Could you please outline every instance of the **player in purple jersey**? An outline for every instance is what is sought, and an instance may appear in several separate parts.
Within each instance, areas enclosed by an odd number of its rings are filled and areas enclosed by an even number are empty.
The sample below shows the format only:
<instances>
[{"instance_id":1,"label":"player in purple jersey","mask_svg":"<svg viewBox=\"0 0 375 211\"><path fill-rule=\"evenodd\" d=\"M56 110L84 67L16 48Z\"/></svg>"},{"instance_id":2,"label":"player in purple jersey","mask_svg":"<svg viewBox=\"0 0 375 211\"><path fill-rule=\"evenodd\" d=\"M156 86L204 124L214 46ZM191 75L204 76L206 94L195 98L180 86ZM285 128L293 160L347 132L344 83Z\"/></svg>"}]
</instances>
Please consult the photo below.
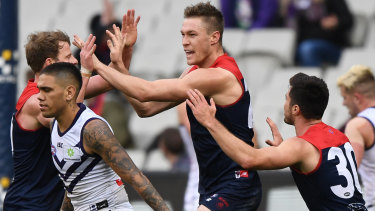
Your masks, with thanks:
<instances>
[{"instance_id":1,"label":"player in purple jersey","mask_svg":"<svg viewBox=\"0 0 375 211\"><path fill-rule=\"evenodd\" d=\"M77 61L72 54L70 48L70 38L64 33L60 31L49 31L47 32L38 32L29 35L28 42L25 46L27 62L35 74L35 78L29 81L28 84L17 103L16 110L12 120L12 149L14 164L14 177L8 190L4 202L4 210L8 211L17 210L44 210L48 211L59 210L64 194L64 189L57 175L57 171L53 167L51 156L49 126L50 119L42 116L37 95L39 91L36 86L39 79L40 71L47 66L57 62L69 62L77 65ZM129 11L124 16L122 30L123 34L127 33L128 39L122 55L120 53L121 64L129 62L132 49L137 37L137 31L136 29L139 18L134 19L134 12ZM86 97L91 97L113 88L108 83L99 76L91 77L90 83L88 83L87 72L83 70L82 74L84 78L86 89ZM83 101L84 94L82 91L78 101ZM90 35L90 39L93 43L96 39ZM85 67L84 62L81 67Z\"/></svg>"},{"instance_id":2,"label":"player in purple jersey","mask_svg":"<svg viewBox=\"0 0 375 211\"><path fill-rule=\"evenodd\" d=\"M54 118L51 124L51 138L54 160L56 166L65 185L66 193L61 209L65 211L80 210L98 210L102 209L118 211L128 211L133 210L122 185L122 181L131 185L149 205L153 210L165 211L169 210L167 206L159 194L149 181L136 166L115 137L107 123L84 105L77 104L77 98L82 85L82 78L78 70L74 65L67 63L57 63L49 66L41 71L40 78L37 85L40 91L38 97L41 112L44 118ZM92 65L88 63L87 69L92 71Z\"/></svg>"},{"instance_id":3,"label":"player in purple jersey","mask_svg":"<svg viewBox=\"0 0 375 211\"><path fill-rule=\"evenodd\" d=\"M327 210L367 210L364 204L359 183L353 148L345 135L339 131L323 123L321 119L328 102L329 94L326 83L321 79L301 73L298 73L290 79L290 87L286 95L286 100L284 106L284 122L295 126L296 136L283 141L278 129L271 119L267 118L273 135L273 141L267 140L271 147L259 149L254 149L235 136L215 118L216 108L214 99L210 98L210 106L199 90L188 90L189 98L187 102L199 122L206 127L226 154L246 169L278 169L290 166L295 181L301 194L309 209L318 211Z\"/></svg>"},{"instance_id":4,"label":"player in purple jersey","mask_svg":"<svg viewBox=\"0 0 375 211\"><path fill-rule=\"evenodd\" d=\"M345 133L351 141L356 157L358 168L358 172L363 186L366 205L369 211L375 211L375 138L375 78L370 68L363 65L354 65L350 70L341 76L338 80L337 85L339 86L343 100L343 104L347 107L352 118L346 125L345 129Z\"/></svg>"}]
</instances>

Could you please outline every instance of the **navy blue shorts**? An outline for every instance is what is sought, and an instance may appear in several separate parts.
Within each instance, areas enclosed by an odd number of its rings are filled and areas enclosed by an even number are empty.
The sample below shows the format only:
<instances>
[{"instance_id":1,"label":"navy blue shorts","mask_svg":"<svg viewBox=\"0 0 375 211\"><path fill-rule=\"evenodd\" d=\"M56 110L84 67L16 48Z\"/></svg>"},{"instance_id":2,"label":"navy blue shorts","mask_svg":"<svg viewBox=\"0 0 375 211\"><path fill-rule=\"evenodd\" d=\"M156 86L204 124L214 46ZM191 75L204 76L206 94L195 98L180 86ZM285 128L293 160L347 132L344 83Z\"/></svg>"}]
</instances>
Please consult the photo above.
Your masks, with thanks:
<instances>
[{"instance_id":1,"label":"navy blue shorts","mask_svg":"<svg viewBox=\"0 0 375 211\"><path fill-rule=\"evenodd\" d=\"M221 210L226 211L256 211L260 204L262 195L261 194L261 193L256 194L252 197L247 199L241 198L234 198L234 197L227 194L224 194L216 193L211 195L206 196L202 196L201 195L199 204L205 206L209 209L213 211Z\"/></svg>"}]
</instances>

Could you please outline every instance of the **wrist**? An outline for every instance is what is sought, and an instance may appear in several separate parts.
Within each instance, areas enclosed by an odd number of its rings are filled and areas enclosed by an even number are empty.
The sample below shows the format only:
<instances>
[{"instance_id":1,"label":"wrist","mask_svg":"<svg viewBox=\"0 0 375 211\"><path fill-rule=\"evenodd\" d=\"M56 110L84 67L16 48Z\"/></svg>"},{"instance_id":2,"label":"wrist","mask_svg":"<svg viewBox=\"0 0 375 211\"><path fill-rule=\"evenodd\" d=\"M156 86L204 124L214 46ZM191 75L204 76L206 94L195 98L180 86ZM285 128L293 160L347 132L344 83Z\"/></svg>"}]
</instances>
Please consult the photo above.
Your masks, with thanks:
<instances>
[{"instance_id":1,"label":"wrist","mask_svg":"<svg viewBox=\"0 0 375 211\"><path fill-rule=\"evenodd\" d=\"M81 65L81 70L80 70L82 77L85 77L90 78L92 74L92 71L91 71L87 69Z\"/></svg>"},{"instance_id":2,"label":"wrist","mask_svg":"<svg viewBox=\"0 0 375 211\"><path fill-rule=\"evenodd\" d=\"M205 123L204 124L205 127L209 130L213 130L217 127L217 123L218 123L216 119L214 118L210 119L206 119Z\"/></svg>"}]
</instances>

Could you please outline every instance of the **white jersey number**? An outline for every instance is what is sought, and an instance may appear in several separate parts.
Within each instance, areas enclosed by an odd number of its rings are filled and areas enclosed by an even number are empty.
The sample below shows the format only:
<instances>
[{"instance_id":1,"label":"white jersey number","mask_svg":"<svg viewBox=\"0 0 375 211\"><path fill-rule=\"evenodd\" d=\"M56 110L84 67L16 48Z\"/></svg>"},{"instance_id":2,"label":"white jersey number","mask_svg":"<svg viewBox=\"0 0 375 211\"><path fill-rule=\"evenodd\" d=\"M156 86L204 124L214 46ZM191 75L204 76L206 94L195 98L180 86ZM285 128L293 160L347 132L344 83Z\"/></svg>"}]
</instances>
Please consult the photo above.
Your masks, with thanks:
<instances>
[{"instance_id":1,"label":"white jersey number","mask_svg":"<svg viewBox=\"0 0 375 211\"><path fill-rule=\"evenodd\" d=\"M331 186L331 190L332 190L334 194L341 198L346 198L344 199L351 198L354 194L355 187L361 193L361 189L358 178L357 170L355 166L353 157L352 156L352 151L354 154L354 151L348 141L344 146L345 150L345 152L339 148L337 147L333 147L329 150L328 155L328 160L332 160L336 158L336 156L339 160L339 162L336 166L339 175L344 176L347 181L347 185L348 186L344 187L340 185ZM347 159L348 159L353 175L353 177L351 173L347 167Z\"/></svg>"}]
</instances>

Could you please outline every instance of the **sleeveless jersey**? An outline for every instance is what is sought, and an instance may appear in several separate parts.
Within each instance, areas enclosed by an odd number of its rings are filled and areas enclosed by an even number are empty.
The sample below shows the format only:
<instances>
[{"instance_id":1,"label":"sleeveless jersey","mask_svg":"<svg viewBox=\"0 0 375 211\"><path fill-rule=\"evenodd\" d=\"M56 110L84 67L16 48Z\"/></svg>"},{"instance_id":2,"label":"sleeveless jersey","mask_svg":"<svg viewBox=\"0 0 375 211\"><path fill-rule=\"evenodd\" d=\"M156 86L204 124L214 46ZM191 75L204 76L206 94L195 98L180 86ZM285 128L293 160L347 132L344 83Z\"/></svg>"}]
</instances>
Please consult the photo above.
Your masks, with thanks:
<instances>
[{"instance_id":1,"label":"sleeveless jersey","mask_svg":"<svg viewBox=\"0 0 375 211\"><path fill-rule=\"evenodd\" d=\"M256 193L260 193L261 186L259 178L256 171L245 170L231 159L224 153L206 128L199 123L194 116L190 108L187 105L187 112L191 127L191 134L198 162L200 175L199 178L199 192L201 195L208 195L216 193L221 193L228 194L239 199L253 197ZM243 90L242 95L237 101L229 105L221 106L217 105L216 118L231 132L236 136L248 144L253 146L252 139L254 134L252 127L253 127L252 110L250 100L250 95L243 77L234 59L225 54L218 58L210 68L222 68L229 71L235 75ZM198 66L193 66L189 73L192 71L199 71Z\"/></svg>"},{"instance_id":2,"label":"sleeveless jersey","mask_svg":"<svg viewBox=\"0 0 375 211\"><path fill-rule=\"evenodd\" d=\"M65 188L73 206L75 211L84 210L94 210L107 207L113 209L123 206L131 209L128 198L121 180L119 176L98 155L90 155L86 153L83 147L83 131L86 124L95 119L99 119L103 121L110 127L108 123L101 117L97 115L91 110L83 104L78 104L80 108L70 127L64 133L60 132L57 120L53 122L51 137L51 143L52 155L55 166L59 172L60 179L63 181ZM121 198L118 197L120 191Z\"/></svg>"},{"instance_id":3,"label":"sleeveless jersey","mask_svg":"<svg viewBox=\"0 0 375 211\"><path fill-rule=\"evenodd\" d=\"M375 140L372 145L369 148L365 149L365 150L361 164L358 169L359 174L361 179L364 190L364 198L367 206L369 210L375 210L375 149L374 144L375 146ZM361 117L366 119L370 122L374 129L375 129L375 109L374 107L373 107L365 109L356 116Z\"/></svg>"},{"instance_id":4,"label":"sleeveless jersey","mask_svg":"<svg viewBox=\"0 0 375 211\"><path fill-rule=\"evenodd\" d=\"M323 123L318 123L310 128L300 137L315 146L320 152L320 161L314 170L306 174L300 172L292 168L292 174L296 184L309 210L323 211L327 210L366 210L364 203L358 178L356 162L353 149L347 137L339 131Z\"/></svg>"},{"instance_id":5,"label":"sleeveless jersey","mask_svg":"<svg viewBox=\"0 0 375 211\"><path fill-rule=\"evenodd\" d=\"M18 210L42 210L49 211L60 210L61 205L65 192L62 183L58 177L58 173L54 167L51 157L50 134L49 129L44 127L34 130L28 130L21 127L17 120L17 115L27 100L32 96L40 92L35 83L31 79L20 96L16 106L16 111L13 115L11 123L11 141L14 170L14 176L5 198L4 203L4 211Z\"/></svg>"}]
</instances>

